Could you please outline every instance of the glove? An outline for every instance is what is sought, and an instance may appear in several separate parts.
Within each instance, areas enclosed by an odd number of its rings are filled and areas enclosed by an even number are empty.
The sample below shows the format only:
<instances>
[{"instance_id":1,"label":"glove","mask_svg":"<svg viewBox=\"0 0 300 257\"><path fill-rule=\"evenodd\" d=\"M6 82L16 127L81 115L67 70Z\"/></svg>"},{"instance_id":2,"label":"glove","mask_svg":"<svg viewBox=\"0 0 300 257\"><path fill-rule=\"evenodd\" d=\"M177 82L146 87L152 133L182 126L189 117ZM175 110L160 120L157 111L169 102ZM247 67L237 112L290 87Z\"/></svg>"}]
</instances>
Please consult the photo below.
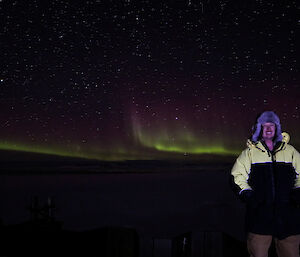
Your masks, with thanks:
<instances>
[{"instance_id":1,"label":"glove","mask_svg":"<svg viewBox=\"0 0 300 257\"><path fill-rule=\"evenodd\" d=\"M245 189L247 190L243 190L240 195L240 198L242 201L243 202L253 207L254 207L258 204L257 203L254 191L251 189Z\"/></svg>"},{"instance_id":2,"label":"glove","mask_svg":"<svg viewBox=\"0 0 300 257\"><path fill-rule=\"evenodd\" d=\"M299 208L300 206L300 188L295 188L297 189L293 189L291 195L291 199L292 203L294 206Z\"/></svg>"}]
</instances>

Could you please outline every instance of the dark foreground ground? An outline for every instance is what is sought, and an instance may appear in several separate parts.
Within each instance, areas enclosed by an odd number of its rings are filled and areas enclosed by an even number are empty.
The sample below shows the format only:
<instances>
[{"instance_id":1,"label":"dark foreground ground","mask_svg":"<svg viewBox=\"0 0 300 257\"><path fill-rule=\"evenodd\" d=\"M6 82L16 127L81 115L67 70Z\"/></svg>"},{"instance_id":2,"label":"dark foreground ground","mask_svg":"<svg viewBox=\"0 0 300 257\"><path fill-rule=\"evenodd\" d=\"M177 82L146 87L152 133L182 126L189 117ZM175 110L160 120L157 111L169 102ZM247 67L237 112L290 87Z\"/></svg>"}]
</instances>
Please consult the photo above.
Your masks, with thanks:
<instances>
[{"instance_id":1,"label":"dark foreground ground","mask_svg":"<svg viewBox=\"0 0 300 257\"><path fill-rule=\"evenodd\" d=\"M74 231L64 230L58 227L54 224L42 224L24 223L22 224L2 227L0 236L1 242L1 251L0 256L92 256L127 257L149 256L174 257L202 256L213 257L222 256L235 257L240 257L247 256L244 243L237 240L228 235L221 232L209 231L187 232L183 234L167 238L149 238L149 243L143 239L144 243L151 244L146 248L141 245L142 241L136 230L132 228L116 227L105 227L97 229L82 231Z\"/></svg>"},{"instance_id":2,"label":"dark foreground ground","mask_svg":"<svg viewBox=\"0 0 300 257\"><path fill-rule=\"evenodd\" d=\"M233 162L188 163L170 162L135 162L106 164L102 166L96 163L89 165L65 166L52 164L49 168L45 163L34 166L31 161L32 172L30 172L28 163L19 162L13 168L7 163L0 176L0 217L2 221L0 228L0 256L90 256L125 257L222 257L246 257L245 237L243 229L244 219L244 205L240 203L230 187L230 172Z\"/></svg>"}]
</instances>

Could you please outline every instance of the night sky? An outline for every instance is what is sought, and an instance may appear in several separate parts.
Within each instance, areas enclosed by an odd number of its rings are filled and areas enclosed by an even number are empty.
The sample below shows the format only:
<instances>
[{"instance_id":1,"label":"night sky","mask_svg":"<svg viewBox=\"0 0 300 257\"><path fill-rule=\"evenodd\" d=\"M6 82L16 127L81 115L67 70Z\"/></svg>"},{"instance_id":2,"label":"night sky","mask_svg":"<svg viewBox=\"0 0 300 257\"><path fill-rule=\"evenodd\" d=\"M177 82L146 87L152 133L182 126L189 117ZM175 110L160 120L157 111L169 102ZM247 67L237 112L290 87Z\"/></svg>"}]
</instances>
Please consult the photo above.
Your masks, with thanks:
<instances>
[{"instance_id":1,"label":"night sky","mask_svg":"<svg viewBox=\"0 0 300 257\"><path fill-rule=\"evenodd\" d=\"M274 110L280 117L283 130L291 135L291 144L300 150L299 120L300 102L300 82L296 35L299 24L296 1L247 1L211 0L137 1L129 0L107 1L40 1L0 0L1 37L0 68L0 149L10 149L107 160L144 159L157 159L169 157L184 158L204 153L221 154L237 154L244 149L256 116L264 110Z\"/></svg>"}]
</instances>

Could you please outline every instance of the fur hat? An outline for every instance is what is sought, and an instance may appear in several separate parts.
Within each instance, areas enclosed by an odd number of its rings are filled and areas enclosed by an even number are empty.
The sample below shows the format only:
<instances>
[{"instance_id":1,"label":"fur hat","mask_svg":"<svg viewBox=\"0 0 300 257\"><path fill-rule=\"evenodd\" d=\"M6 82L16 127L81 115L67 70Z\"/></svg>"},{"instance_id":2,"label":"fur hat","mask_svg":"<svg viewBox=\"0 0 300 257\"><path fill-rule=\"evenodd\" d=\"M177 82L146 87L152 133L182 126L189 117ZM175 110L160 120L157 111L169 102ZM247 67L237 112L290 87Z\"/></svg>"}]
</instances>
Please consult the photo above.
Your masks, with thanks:
<instances>
[{"instance_id":1,"label":"fur hat","mask_svg":"<svg viewBox=\"0 0 300 257\"><path fill-rule=\"evenodd\" d=\"M261 138L262 129L262 125L268 122L274 123L276 126L276 133L274 137L273 142L275 143L279 141L282 141L282 134L280 120L278 116L272 111L265 111L258 117L255 126L254 125L252 129L253 129L252 141L255 142L259 141Z\"/></svg>"}]
</instances>

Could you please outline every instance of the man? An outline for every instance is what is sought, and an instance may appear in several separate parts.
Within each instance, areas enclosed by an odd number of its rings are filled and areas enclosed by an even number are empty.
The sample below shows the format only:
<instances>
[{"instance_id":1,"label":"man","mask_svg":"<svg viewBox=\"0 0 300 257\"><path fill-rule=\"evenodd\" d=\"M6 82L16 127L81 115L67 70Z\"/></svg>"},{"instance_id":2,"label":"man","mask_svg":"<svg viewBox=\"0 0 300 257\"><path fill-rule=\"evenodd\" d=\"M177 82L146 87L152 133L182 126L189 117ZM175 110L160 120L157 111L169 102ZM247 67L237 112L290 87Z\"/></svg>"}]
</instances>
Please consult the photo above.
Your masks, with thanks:
<instances>
[{"instance_id":1,"label":"man","mask_svg":"<svg viewBox=\"0 0 300 257\"><path fill-rule=\"evenodd\" d=\"M247 143L247 147L236 160L231 172L234 182L238 189L240 198L246 203L246 221L247 243L248 251L251 257L267 257L269 248L274 237L274 239L277 253L279 257L299 257L300 229L300 154L294 147L288 144L289 140L289 134L281 132L281 127L279 118L273 111L266 111L259 116L254 127L254 133Z\"/></svg>"}]
</instances>

